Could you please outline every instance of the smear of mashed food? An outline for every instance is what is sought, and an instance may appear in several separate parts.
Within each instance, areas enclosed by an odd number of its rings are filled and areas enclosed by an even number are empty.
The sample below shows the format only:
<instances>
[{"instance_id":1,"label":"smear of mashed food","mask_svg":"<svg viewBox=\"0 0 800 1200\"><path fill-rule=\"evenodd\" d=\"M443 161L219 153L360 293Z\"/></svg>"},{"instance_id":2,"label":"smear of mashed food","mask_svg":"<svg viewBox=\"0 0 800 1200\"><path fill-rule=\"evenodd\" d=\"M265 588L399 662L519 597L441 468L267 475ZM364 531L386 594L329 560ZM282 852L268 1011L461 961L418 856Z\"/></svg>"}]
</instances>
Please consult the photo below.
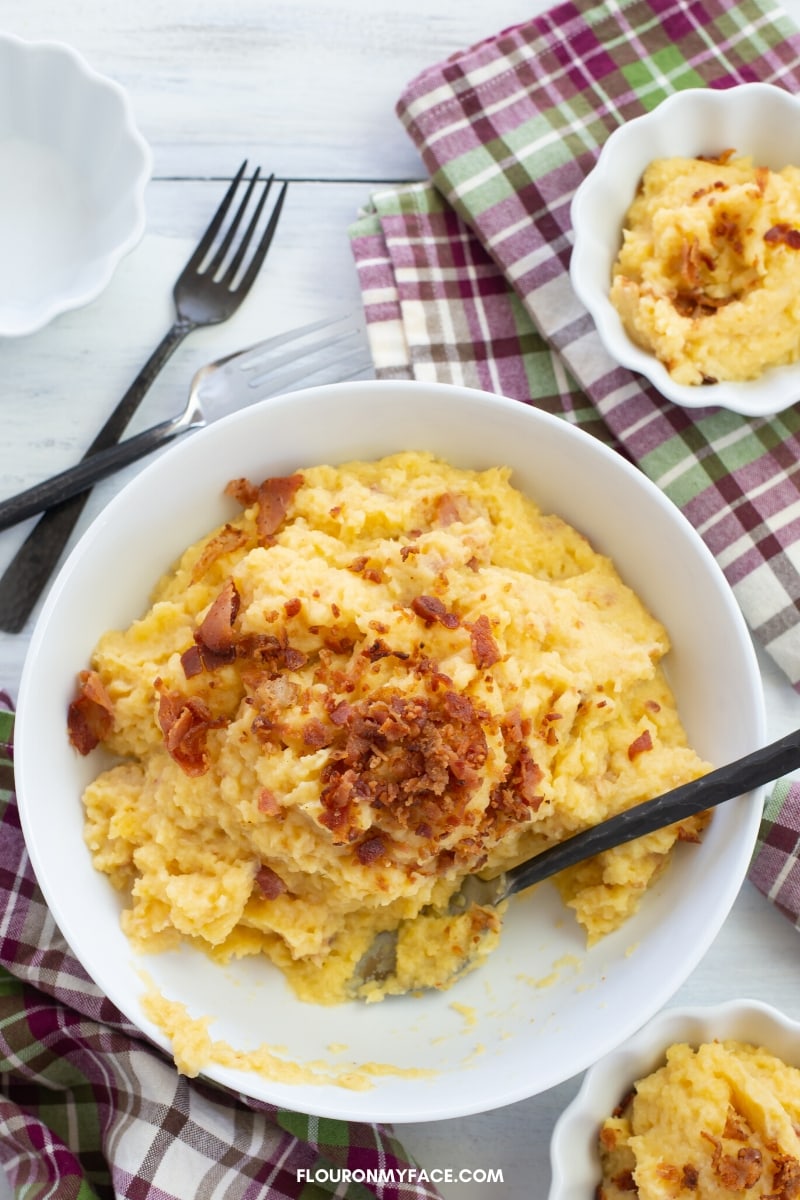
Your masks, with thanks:
<instances>
[{"instance_id":1,"label":"smear of mashed food","mask_svg":"<svg viewBox=\"0 0 800 1200\"><path fill-rule=\"evenodd\" d=\"M800 356L800 169L792 165L776 172L728 151L717 158L668 158L651 162L624 221L623 244L612 272L611 298L631 339L656 356L678 383L692 385L755 379L769 367L795 362Z\"/></svg>"},{"instance_id":2,"label":"smear of mashed food","mask_svg":"<svg viewBox=\"0 0 800 1200\"><path fill-rule=\"evenodd\" d=\"M85 791L85 836L96 866L127 896L123 927L136 948L157 952L186 939L221 961L261 954L277 965L303 1000L335 1004L351 995L355 968L376 934L423 914L424 937L405 924L393 983L367 982L359 994L375 1000L388 991L444 984L496 943L500 918L485 908L450 917L446 903L466 873L495 873L611 814L704 773L707 767L688 746L659 662L669 647L665 631L580 534L512 488L507 470L460 471L423 453L404 453L379 461L317 467L255 485L241 479L229 485L232 519L190 548L156 587L150 609L127 629L102 635L69 711L70 737L84 754L100 743L117 758ZM603 855L559 878L562 894L593 942L632 915L678 839L697 840L706 818L699 816Z\"/></svg>"},{"instance_id":3,"label":"smear of mashed food","mask_svg":"<svg viewBox=\"0 0 800 1200\"><path fill-rule=\"evenodd\" d=\"M681 1043L668 1049L665 1065L641 1081L602 1127L598 1144L603 1174L597 1200L666 1200L684 1196L699 1200L796 1200L800 1195L800 1070L785 1064L765 1049L733 1040L692 1047Z\"/></svg>"}]
</instances>

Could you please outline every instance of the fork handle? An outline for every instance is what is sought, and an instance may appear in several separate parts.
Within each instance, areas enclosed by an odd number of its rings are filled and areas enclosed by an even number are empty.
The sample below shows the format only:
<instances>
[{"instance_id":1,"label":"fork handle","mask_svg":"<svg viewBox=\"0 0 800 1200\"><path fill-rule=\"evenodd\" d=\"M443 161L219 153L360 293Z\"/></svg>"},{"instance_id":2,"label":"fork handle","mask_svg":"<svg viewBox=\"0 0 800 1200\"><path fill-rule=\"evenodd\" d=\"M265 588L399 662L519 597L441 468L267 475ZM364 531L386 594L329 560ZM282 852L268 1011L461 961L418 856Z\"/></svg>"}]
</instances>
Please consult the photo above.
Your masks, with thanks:
<instances>
[{"instance_id":1,"label":"fork handle","mask_svg":"<svg viewBox=\"0 0 800 1200\"><path fill-rule=\"evenodd\" d=\"M514 894L590 857L707 810L770 782L800 767L800 730L794 730L777 741L659 796L628 809L545 850L530 860L506 872L504 896Z\"/></svg>"},{"instance_id":2,"label":"fork handle","mask_svg":"<svg viewBox=\"0 0 800 1200\"><path fill-rule=\"evenodd\" d=\"M80 517L90 492L84 490L57 504L45 513L30 532L0 579L0 629L10 633L20 633L46 585ZM176 321L150 356L87 450L84 459L113 445L118 441L159 371L183 339L195 328L196 324L181 318Z\"/></svg>"},{"instance_id":3,"label":"fork handle","mask_svg":"<svg viewBox=\"0 0 800 1200\"><path fill-rule=\"evenodd\" d=\"M103 450L87 455L76 464L0 502L0 532L59 503L76 495L109 475L138 460L164 445L183 432L205 425L205 419L199 415L187 420L186 414L182 414L164 421Z\"/></svg>"}]
</instances>

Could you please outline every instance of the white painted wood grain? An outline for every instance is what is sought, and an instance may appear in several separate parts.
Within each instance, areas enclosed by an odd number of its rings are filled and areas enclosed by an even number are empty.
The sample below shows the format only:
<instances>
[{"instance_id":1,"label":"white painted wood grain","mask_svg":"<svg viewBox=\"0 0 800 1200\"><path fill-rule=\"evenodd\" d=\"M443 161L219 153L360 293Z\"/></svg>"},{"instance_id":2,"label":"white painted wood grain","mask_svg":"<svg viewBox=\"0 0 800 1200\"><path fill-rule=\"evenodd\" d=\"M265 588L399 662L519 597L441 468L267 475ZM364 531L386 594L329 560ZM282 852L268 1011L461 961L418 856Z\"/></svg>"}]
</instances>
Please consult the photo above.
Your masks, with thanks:
<instances>
[{"instance_id":1,"label":"white painted wood grain","mask_svg":"<svg viewBox=\"0 0 800 1200\"><path fill-rule=\"evenodd\" d=\"M392 113L401 88L421 69L506 26L527 19L540 5L519 0L500 0L489 6L472 1L430 4L427 0L409 0L391 5L370 0L148 0L113 5L104 0L4 0L2 16L4 28L25 38L55 38L72 43L96 68L119 80L130 92L142 131L155 149L157 176L202 175L222 171L246 154L257 154L283 176L344 179L405 179L419 176L420 160Z\"/></svg>"}]
</instances>

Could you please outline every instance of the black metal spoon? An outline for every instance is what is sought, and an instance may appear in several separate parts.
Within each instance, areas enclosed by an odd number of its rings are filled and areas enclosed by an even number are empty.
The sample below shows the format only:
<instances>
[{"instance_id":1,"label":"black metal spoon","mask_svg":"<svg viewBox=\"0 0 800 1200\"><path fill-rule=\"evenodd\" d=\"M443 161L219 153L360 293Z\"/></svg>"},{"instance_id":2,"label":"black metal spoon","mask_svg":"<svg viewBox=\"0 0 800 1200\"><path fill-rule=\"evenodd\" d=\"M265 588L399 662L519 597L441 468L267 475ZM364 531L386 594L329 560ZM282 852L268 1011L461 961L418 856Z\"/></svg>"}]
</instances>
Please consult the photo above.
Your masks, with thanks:
<instances>
[{"instance_id":1,"label":"black metal spoon","mask_svg":"<svg viewBox=\"0 0 800 1200\"><path fill-rule=\"evenodd\" d=\"M449 902L448 911L454 913L464 911L473 905L493 906L535 884L595 855L700 813L776 779L800 766L800 730L795 730L777 741L657 797L643 802L548 848L532 858L491 879L467 876ZM357 964L353 978L353 995L364 983L389 981L396 970L397 930L379 933ZM472 960L466 960L465 971Z\"/></svg>"}]
</instances>

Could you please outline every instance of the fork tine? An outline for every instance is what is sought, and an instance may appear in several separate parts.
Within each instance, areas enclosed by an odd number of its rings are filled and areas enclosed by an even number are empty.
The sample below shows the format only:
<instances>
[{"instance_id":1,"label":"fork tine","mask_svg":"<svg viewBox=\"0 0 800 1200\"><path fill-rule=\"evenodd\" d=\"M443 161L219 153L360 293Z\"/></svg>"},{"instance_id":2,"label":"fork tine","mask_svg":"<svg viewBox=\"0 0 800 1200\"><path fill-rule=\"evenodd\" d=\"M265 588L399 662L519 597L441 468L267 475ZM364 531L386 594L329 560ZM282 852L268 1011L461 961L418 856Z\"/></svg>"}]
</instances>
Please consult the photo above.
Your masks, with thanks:
<instances>
[{"instance_id":1,"label":"fork tine","mask_svg":"<svg viewBox=\"0 0 800 1200\"><path fill-rule=\"evenodd\" d=\"M220 204L206 230L187 264L187 268L196 269L201 265L211 247L216 236L229 209L238 186L244 175L247 165L247 159L245 159L230 184Z\"/></svg>"},{"instance_id":2,"label":"fork tine","mask_svg":"<svg viewBox=\"0 0 800 1200\"><path fill-rule=\"evenodd\" d=\"M206 273L213 279L222 267L228 252L234 240L260 177L260 167L256 167L246 190L244 196L216 253L205 269ZM272 182L272 176L267 180L255 212L259 212L263 206L264 200ZM251 235L249 229L244 241Z\"/></svg>"},{"instance_id":3,"label":"fork tine","mask_svg":"<svg viewBox=\"0 0 800 1200\"><path fill-rule=\"evenodd\" d=\"M235 289L236 293L245 294L251 286L262 264L273 238L284 202L288 187L288 181L284 181L266 228L255 251L248 267Z\"/></svg>"},{"instance_id":4,"label":"fork tine","mask_svg":"<svg viewBox=\"0 0 800 1200\"><path fill-rule=\"evenodd\" d=\"M232 259L228 269L220 281L224 286L231 287L253 238L270 189L274 180L274 173L267 180L253 214L246 232L242 238L235 254Z\"/></svg>"}]
</instances>

